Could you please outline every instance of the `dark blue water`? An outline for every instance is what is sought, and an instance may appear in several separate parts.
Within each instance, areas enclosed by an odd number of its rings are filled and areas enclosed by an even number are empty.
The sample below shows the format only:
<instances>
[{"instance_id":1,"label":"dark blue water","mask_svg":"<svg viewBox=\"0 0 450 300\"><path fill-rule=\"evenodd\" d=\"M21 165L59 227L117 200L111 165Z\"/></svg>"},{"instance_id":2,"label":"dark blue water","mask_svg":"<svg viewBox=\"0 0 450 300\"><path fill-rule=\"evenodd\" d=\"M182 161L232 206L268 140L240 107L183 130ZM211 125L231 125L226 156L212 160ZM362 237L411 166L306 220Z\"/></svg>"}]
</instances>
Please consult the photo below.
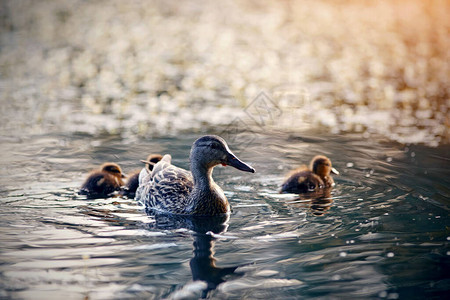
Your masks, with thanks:
<instances>
[{"instance_id":1,"label":"dark blue water","mask_svg":"<svg viewBox=\"0 0 450 300\"><path fill-rule=\"evenodd\" d=\"M200 135L187 135L174 138L140 139L124 139L117 136L55 135L3 138L1 159L0 262L0 298L23 299L195 299L202 297L217 299L327 299L358 298L405 299L443 299L450 289L449 206L450 185L449 146L433 148L417 145L407 146L378 139L367 139L351 135L258 134L249 146L233 136L227 137L231 150L256 169L255 175L230 168L217 167L214 172L214 179L224 190L232 206L232 212L228 220L221 219L193 220L148 215L133 199L117 198L87 200L76 193L88 171L105 161L116 161L128 172L142 167L138 161L151 153L171 153L174 164L187 168L190 145ZM309 161L316 154L328 155L342 175L335 177L336 185L330 194L317 198L278 194L279 185L289 170Z\"/></svg>"}]
</instances>

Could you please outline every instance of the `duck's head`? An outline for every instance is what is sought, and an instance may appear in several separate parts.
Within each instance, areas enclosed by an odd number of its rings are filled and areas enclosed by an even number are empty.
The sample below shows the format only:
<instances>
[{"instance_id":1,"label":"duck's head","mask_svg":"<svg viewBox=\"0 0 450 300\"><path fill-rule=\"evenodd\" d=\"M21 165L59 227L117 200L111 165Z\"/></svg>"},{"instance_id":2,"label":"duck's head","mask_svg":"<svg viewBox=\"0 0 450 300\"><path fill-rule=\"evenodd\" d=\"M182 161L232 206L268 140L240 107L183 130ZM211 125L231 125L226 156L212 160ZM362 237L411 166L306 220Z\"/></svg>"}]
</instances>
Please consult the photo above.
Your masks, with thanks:
<instances>
[{"instance_id":1,"label":"duck's head","mask_svg":"<svg viewBox=\"0 0 450 300\"><path fill-rule=\"evenodd\" d=\"M158 154L150 154L147 158L146 160L142 160L140 161L146 164L145 167L148 171L152 171L155 164L161 160L162 159L162 155Z\"/></svg>"},{"instance_id":2,"label":"duck's head","mask_svg":"<svg viewBox=\"0 0 450 300\"><path fill-rule=\"evenodd\" d=\"M336 174L340 173L334 168L332 166L331 160L325 156L319 155L313 158L310 165L310 168L313 172L321 177L326 177L330 175L330 173Z\"/></svg>"},{"instance_id":3,"label":"duck's head","mask_svg":"<svg viewBox=\"0 0 450 300\"><path fill-rule=\"evenodd\" d=\"M218 136L212 135L208 135L200 138L195 141L191 149L190 158L192 165L196 165L209 169L217 165L221 164L225 166L231 166L239 170L247 172L255 172L254 168L253 168L239 159L232 153L224 139Z\"/></svg>"},{"instance_id":4,"label":"duck's head","mask_svg":"<svg viewBox=\"0 0 450 300\"><path fill-rule=\"evenodd\" d=\"M116 177L121 178L125 178L126 176L122 171L119 165L115 163L104 163L100 168L102 172L106 172Z\"/></svg>"}]
</instances>

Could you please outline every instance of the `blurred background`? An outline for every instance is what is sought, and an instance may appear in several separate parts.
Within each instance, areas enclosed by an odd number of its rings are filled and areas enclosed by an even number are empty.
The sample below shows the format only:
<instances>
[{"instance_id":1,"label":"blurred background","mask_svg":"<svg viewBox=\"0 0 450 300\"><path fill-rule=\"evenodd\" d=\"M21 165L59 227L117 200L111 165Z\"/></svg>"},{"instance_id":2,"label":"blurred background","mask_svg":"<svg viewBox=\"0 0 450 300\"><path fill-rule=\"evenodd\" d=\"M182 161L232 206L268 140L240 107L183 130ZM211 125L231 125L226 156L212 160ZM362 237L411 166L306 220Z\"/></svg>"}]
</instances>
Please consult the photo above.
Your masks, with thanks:
<instances>
[{"instance_id":1,"label":"blurred background","mask_svg":"<svg viewBox=\"0 0 450 300\"><path fill-rule=\"evenodd\" d=\"M365 139L375 135L403 143L422 143L433 146L449 143L449 96L450 2L414 0L377 1L265 1L238 0L234 1L113 1L3 0L0 5L0 50L1 136L55 133L119 134L124 138L133 138L175 135L185 132L220 132L230 124L239 124L238 129L254 131L272 129L287 132L315 131L334 134L347 132L360 133ZM270 122L259 123L251 119L255 114L247 109L256 99L268 109Z\"/></svg>"},{"instance_id":2,"label":"blurred background","mask_svg":"<svg viewBox=\"0 0 450 300\"><path fill-rule=\"evenodd\" d=\"M195 283L200 269L218 289L209 291L210 299L349 299L447 299L450 288L450 213L450 139L449 128L450 0L401 0L221 1L71 0L0 0L0 299L199 299L189 293L205 294L204 286ZM171 153L175 165L188 169L191 143L203 133L221 134L239 157L257 169L255 174L243 174L231 168L216 167L214 177L225 192L233 209L227 230L215 242L198 240L193 233L147 215L134 199L116 198L89 200L76 195L88 171L107 161L117 162L127 173L143 168L139 160L151 153ZM307 163L316 154L328 155L340 174L332 191L318 198L278 194L284 175L297 166ZM225 276L226 281L218 285L215 263L220 267L248 267L240 276Z\"/></svg>"}]
</instances>

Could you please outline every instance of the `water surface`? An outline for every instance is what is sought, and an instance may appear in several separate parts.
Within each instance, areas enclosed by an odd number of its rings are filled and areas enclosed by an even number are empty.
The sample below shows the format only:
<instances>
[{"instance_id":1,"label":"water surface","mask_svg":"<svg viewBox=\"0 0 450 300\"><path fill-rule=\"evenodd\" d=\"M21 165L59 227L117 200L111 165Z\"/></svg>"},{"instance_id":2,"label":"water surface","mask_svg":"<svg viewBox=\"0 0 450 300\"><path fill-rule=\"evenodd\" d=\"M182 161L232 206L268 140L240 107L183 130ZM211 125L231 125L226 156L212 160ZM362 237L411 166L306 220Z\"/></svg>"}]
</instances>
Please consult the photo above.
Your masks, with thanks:
<instances>
[{"instance_id":1,"label":"water surface","mask_svg":"<svg viewBox=\"0 0 450 300\"><path fill-rule=\"evenodd\" d=\"M190 146L198 135L187 135L176 138L124 139L117 136L55 135L3 138L1 189L0 245L0 298L25 299L129 299L133 298L158 299L162 298L187 299L205 296L216 299L243 299L268 298L281 299L350 298L418 299L443 297L450 289L449 266L449 147L406 146L381 139L366 139L356 135L277 134L256 136L251 145L245 145L228 135L230 147L239 157L254 166L258 173L250 174L230 168L216 167L213 177L223 188L233 208L229 220L187 220L148 215L133 199L117 198L87 200L76 193L87 171L104 161L117 161L127 172L141 167L139 160L154 152L172 154L175 165L187 168ZM330 193L317 199L277 194L285 172L307 162L317 153L328 155L342 175L335 177L336 186Z\"/></svg>"},{"instance_id":2,"label":"water surface","mask_svg":"<svg viewBox=\"0 0 450 300\"><path fill-rule=\"evenodd\" d=\"M0 2L0 202L0 298L25 299L176 299L206 297L217 299L379 298L383 299L442 298L449 292L449 140L449 34L449 1L250 1L112 1L7 0ZM220 166L214 171L215 180L222 186L233 208L229 220L198 220L149 215L133 199L117 198L87 200L76 193L88 171L106 161L118 162L127 172L143 167L138 162L150 153L171 153L175 164L187 168L190 145L200 134L216 132L224 136L234 152L257 169L255 175ZM285 172L309 161L315 154L327 154L341 173L332 192L314 197L277 194Z\"/></svg>"}]
</instances>

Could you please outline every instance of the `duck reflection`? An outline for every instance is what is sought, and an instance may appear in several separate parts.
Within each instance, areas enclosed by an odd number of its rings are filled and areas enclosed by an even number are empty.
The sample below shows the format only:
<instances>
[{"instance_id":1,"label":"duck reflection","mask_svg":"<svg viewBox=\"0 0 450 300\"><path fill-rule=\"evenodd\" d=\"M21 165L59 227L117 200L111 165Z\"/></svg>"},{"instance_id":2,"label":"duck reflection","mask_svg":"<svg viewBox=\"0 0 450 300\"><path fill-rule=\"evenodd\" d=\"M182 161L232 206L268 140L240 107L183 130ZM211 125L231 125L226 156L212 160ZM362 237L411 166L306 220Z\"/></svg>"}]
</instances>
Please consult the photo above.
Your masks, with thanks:
<instances>
[{"instance_id":1,"label":"duck reflection","mask_svg":"<svg viewBox=\"0 0 450 300\"><path fill-rule=\"evenodd\" d=\"M209 292L215 289L220 284L227 280L227 276L234 275L238 276L243 274L236 273L236 269L241 265L223 268L216 266L217 259L214 256L214 248L216 239L212 234L220 234L226 232L228 226L229 214L211 217L162 215L154 215L156 222L156 227L160 229L167 229L186 228L194 231L193 236L194 239L193 248L194 257L190 260L190 265L193 281L202 281L206 283L206 288L203 289L201 297L206 298Z\"/></svg>"},{"instance_id":2,"label":"duck reflection","mask_svg":"<svg viewBox=\"0 0 450 300\"><path fill-rule=\"evenodd\" d=\"M243 274L236 271L237 268L248 264L226 267L220 267L216 266L217 260L214 256L215 239L214 234L221 234L227 231L228 228L229 214L205 217L201 216L185 216L165 214L156 214L151 211L147 211L148 215L155 219L154 223L137 224L140 222L131 221L116 214L110 209L100 209L87 206L82 206L82 213L91 217L100 218L106 222L110 222L120 226L140 226L144 225L147 230L166 230L187 229L193 231L193 257L190 261L190 265L193 281L201 281L205 283L203 290L201 292L201 297L206 298L209 292L217 288L216 287L230 278L235 279ZM126 212L132 214L137 212L134 210L128 210L120 209L120 212Z\"/></svg>"},{"instance_id":3,"label":"duck reflection","mask_svg":"<svg viewBox=\"0 0 450 300\"><path fill-rule=\"evenodd\" d=\"M194 257L191 259L190 264L192 275L194 281L200 280L207 283L207 287L202 294L202 298L206 298L209 291L213 290L220 284L226 281L226 276L234 274L238 266L226 267L222 268L216 266L216 260L214 257L214 248L215 238L208 234L195 234L194 247Z\"/></svg>"}]
</instances>

